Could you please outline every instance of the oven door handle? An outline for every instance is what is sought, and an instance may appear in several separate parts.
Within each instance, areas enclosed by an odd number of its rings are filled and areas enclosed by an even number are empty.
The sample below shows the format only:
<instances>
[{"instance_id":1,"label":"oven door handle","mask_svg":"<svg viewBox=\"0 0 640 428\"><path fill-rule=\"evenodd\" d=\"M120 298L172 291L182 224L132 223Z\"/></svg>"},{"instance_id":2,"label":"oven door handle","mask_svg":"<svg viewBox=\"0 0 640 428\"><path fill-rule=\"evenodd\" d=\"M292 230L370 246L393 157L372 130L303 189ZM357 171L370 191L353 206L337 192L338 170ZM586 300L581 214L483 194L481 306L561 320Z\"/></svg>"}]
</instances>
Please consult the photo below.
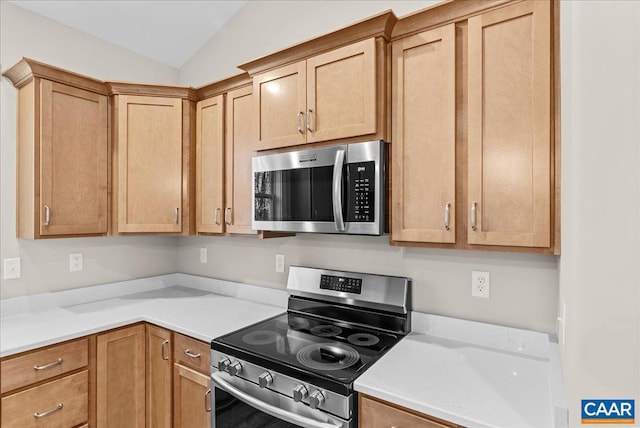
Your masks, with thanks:
<instances>
[{"instance_id":1,"label":"oven door handle","mask_svg":"<svg viewBox=\"0 0 640 428\"><path fill-rule=\"evenodd\" d=\"M343 169L346 151L343 149L338 149L335 158L333 174L333 208L336 231L342 232L345 230L343 214L342 192L343 182Z\"/></svg>"},{"instance_id":2,"label":"oven door handle","mask_svg":"<svg viewBox=\"0 0 640 428\"><path fill-rule=\"evenodd\" d=\"M339 428L342 426L329 423L320 422L291 412L279 408L259 400L244 392L236 388L224 380L219 372L215 372L211 374L212 380L216 387L220 388L241 401L261 411L284 421L307 428Z\"/></svg>"}]
</instances>

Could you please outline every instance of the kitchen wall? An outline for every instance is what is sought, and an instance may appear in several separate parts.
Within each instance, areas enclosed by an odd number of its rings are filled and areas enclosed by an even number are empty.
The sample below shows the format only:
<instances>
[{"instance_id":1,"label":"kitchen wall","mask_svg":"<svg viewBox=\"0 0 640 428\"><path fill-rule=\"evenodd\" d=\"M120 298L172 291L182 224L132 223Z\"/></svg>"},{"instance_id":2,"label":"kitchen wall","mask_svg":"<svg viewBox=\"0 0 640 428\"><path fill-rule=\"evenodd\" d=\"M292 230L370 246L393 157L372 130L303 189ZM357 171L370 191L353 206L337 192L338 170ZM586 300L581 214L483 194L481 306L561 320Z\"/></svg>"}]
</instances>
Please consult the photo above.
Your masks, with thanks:
<instances>
[{"instance_id":1,"label":"kitchen wall","mask_svg":"<svg viewBox=\"0 0 640 428\"><path fill-rule=\"evenodd\" d=\"M560 301L567 304L566 346L561 348L566 389L572 427L580 425L580 400L594 398L636 398L636 425L639 418L640 390L640 95L640 2L632 1L561 2L563 193L562 239L563 248L560 260Z\"/></svg>"},{"instance_id":2,"label":"kitchen wall","mask_svg":"<svg viewBox=\"0 0 640 428\"><path fill-rule=\"evenodd\" d=\"M388 245L388 237L358 237L301 234L295 237L264 240L239 237L198 237L180 238L179 271L280 288L286 287L286 273L275 273L275 254L284 254L287 266L293 264L408 276L413 279L413 305L415 310L550 332L555 332L558 288L557 258L553 256L489 252L477 252L394 247ZM399 17L437 2L431 1L343 1L339 3L331 1L294 2L288 1L257 1L248 3L179 70L181 84L201 85L240 72L236 65L276 51L304 40L324 34L391 8ZM487 300L470 296L471 270L485 270L491 272L491 298ZM200 247L208 249L208 264L199 263Z\"/></svg>"},{"instance_id":3,"label":"kitchen wall","mask_svg":"<svg viewBox=\"0 0 640 428\"><path fill-rule=\"evenodd\" d=\"M177 270L177 242L175 238L152 237L74 238L36 241L18 240L15 236L15 211L16 103L17 91L8 79L0 78L1 112L0 161L0 259L19 256L22 260L22 279L1 281L0 298L6 298L173 272ZM25 56L100 79L121 80L175 84L179 78L177 70L20 8L5 1L0 1L0 69L5 70ZM69 272L69 252L83 252L85 269L81 272Z\"/></svg>"}]
</instances>

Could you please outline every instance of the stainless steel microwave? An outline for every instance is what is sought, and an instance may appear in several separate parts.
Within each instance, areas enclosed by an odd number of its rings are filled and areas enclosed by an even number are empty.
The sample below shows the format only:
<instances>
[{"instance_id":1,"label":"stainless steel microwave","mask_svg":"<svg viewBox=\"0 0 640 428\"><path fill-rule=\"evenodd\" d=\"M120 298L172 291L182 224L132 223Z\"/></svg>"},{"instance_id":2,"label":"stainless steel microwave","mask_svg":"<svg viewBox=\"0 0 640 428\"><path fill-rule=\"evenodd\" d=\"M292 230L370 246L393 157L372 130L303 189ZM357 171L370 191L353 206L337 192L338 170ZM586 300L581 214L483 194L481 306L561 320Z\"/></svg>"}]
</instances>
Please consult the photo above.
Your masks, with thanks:
<instances>
[{"instance_id":1,"label":"stainless steel microwave","mask_svg":"<svg viewBox=\"0 0 640 428\"><path fill-rule=\"evenodd\" d=\"M385 211L385 180L386 158L385 142L381 140L357 143L271 154L258 154L252 158L253 188L252 196L253 204L252 228L256 230L298 232L379 235L385 233L386 224Z\"/></svg>"}]
</instances>

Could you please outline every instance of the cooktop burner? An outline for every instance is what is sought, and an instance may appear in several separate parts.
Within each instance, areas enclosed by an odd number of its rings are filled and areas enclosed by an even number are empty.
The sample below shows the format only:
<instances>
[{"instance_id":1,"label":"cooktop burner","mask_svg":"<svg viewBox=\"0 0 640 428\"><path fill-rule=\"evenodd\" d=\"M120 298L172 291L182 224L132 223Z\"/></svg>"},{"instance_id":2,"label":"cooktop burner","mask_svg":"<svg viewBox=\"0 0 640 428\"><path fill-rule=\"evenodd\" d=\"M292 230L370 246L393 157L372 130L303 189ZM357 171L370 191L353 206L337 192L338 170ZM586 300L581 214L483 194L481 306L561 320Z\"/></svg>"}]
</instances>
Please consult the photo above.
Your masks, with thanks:
<instances>
[{"instance_id":1,"label":"cooktop burner","mask_svg":"<svg viewBox=\"0 0 640 428\"><path fill-rule=\"evenodd\" d=\"M216 342L283 365L292 369L301 370L344 383L350 383L369 365L375 361L399 340L401 336L343 322L332 321L288 312L216 339Z\"/></svg>"},{"instance_id":2,"label":"cooktop burner","mask_svg":"<svg viewBox=\"0 0 640 428\"><path fill-rule=\"evenodd\" d=\"M319 325L314 327L310 329L310 333L316 336L323 337L332 337L340 335L342 333L342 329L340 327L332 325L328 325L324 324L325 325Z\"/></svg>"}]
</instances>

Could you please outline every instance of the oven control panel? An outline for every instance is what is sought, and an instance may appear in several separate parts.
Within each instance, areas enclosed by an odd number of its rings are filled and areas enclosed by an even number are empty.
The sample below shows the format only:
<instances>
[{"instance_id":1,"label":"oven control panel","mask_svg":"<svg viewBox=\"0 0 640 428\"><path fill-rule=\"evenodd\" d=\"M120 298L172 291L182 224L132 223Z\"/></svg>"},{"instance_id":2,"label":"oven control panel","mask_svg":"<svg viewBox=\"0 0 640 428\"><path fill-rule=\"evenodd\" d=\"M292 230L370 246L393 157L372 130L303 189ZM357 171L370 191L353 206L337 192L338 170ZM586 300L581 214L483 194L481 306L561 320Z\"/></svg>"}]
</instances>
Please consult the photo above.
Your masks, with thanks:
<instances>
[{"instance_id":1,"label":"oven control panel","mask_svg":"<svg viewBox=\"0 0 640 428\"><path fill-rule=\"evenodd\" d=\"M356 294L361 294L362 290L362 279L358 278L354 278L339 276L328 275L322 274L320 281L320 288L330 290L342 292L346 292Z\"/></svg>"}]
</instances>

